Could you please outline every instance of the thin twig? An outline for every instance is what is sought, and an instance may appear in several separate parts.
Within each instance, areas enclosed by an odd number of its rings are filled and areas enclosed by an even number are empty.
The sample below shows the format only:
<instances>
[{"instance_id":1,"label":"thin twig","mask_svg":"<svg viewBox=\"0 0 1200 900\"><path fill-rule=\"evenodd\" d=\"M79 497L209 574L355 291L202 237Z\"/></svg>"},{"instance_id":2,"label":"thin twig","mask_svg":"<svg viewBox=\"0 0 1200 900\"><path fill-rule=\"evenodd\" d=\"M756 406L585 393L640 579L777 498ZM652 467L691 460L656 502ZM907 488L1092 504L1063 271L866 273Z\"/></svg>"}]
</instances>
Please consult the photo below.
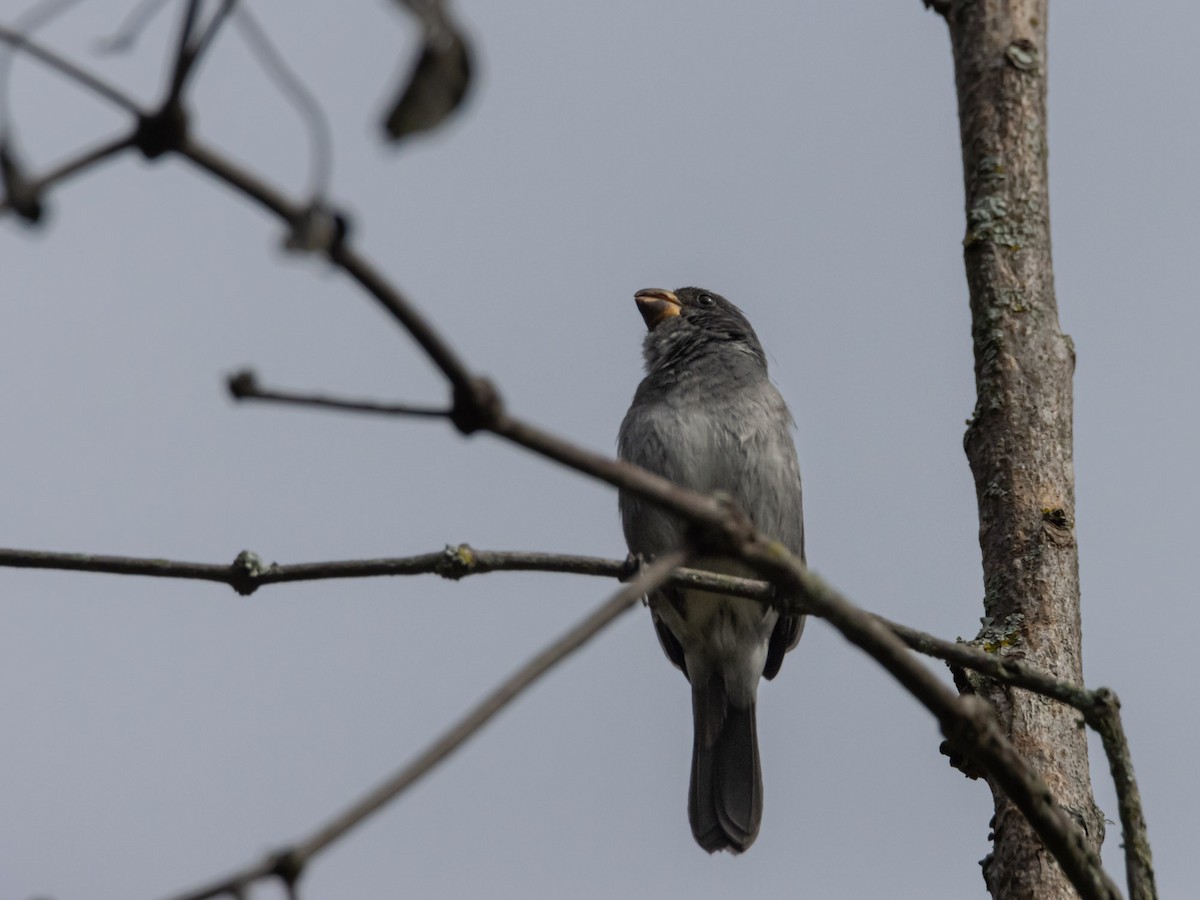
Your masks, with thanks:
<instances>
[{"instance_id":1,"label":"thin twig","mask_svg":"<svg viewBox=\"0 0 1200 900\"><path fill-rule=\"evenodd\" d=\"M61 163L29 183L29 187L34 196L38 196L47 189L104 161L111 159L133 146L133 142L128 133L106 140ZM12 208L10 201L5 198L0 200L0 215L10 212Z\"/></svg>"},{"instance_id":2,"label":"thin twig","mask_svg":"<svg viewBox=\"0 0 1200 900\"><path fill-rule=\"evenodd\" d=\"M222 0L220 5L209 21L200 35L193 43L190 51L185 78L190 76L196 69L199 63L215 40L216 36L222 25L235 8L236 0Z\"/></svg>"},{"instance_id":3,"label":"thin twig","mask_svg":"<svg viewBox=\"0 0 1200 900\"><path fill-rule=\"evenodd\" d=\"M178 99L182 91L190 64L190 55L194 30L203 0L188 0L178 35L169 92L168 102Z\"/></svg>"},{"instance_id":4,"label":"thin twig","mask_svg":"<svg viewBox=\"0 0 1200 900\"><path fill-rule=\"evenodd\" d=\"M194 137L189 136L178 149L179 155L227 186L233 188L280 218L289 224L304 212L304 207L296 203L280 191L250 171L239 166L226 156L205 145Z\"/></svg>"},{"instance_id":5,"label":"thin twig","mask_svg":"<svg viewBox=\"0 0 1200 900\"><path fill-rule=\"evenodd\" d=\"M271 585L322 580L434 574L453 580L495 572L543 572L614 578L626 575L630 569L629 561L584 555L525 551L480 550L464 543L427 553L398 557L342 560L284 564L263 564L257 554L244 550L233 564L191 562L154 558L0 548L0 567L76 571L213 582L235 587L245 593ZM950 641L873 614L878 622L896 634L910 649L1067 704L1086 713L1095 710L1097 693L1045 672L1024 661L990 653L965 643ZM770 602L776 594L770 582L714 573L705 570L678 568L667 582L675 586L695 588ZM798 611L811 612L806 603Z\"/></svg>"},{"instance_id":6,"label":"thin twig","mask_svg":"<svg viewBox=\"0 0 1200 900\"><path fill-rule=\"evenodd\" d=\"M403 557L283 564L264 564L256 553L243 550L232 564L190 562L153 558L24 550L0 548L0 567L77 571L212 582L228 585L244 595L268 585L335 579L434 574L452 580L493 572L542 572L618 578L630 573L630 562L591 556L519 551L485 551L461 544L440 551ZM766 600L773 596L773 588L765 582L680 567L668 580L671 584Z\"/></svg>"},{"instance_id":7,"label":"thin twig","mask_svg":"<svg viewBox=\"0 0 1200 900\"><path fill-rule=\"evenodd\" d=\"M278 389L268 389L260 387L252 371L244 370L228 378L228 385L231 395L238 400L257 400L277 402L292 405L389 415L438 418L448 419L453 413L450 408L388 403L342 398L328 395L308 394Z\"/></svg>"},{"instance_id":8,"label":"thin twig","mask_svg":"<svg viewBox=\"0 0 1200 900\"><path fill-rule=\"evenodd\" d=\"M458 748L520 694L639 600L665 583L673 570L687 560L685 553L674 553L657 560L643 569L636 578L521 667L409 763L299 843L272 854L264 860L223 879L178 896L175 900L204 900L240 891L253 882L274 875L293 886L311 859L400 795Z\"/></svg>"},{"instance_id":9,"label":"thin twig","mask_svg":"<svg viewBox=\"0 0 1200 900\"><path fill-rule=\"evenodd\" d=\"M286 564L263 564L257 554L244 550L233 564L188 562L155 558L39 551L0 548L0 567L80 571L214 582L229 585L246 594L269 585L334 579L433 574L454 580L473 575L495 572L533 571L603 577L623 577L630 569L629 561L584 555L522 551L479 550L467 544L447 545L445 550L401 557L344 560ZM1096 693L1045 672L1028 663L981 650L966 643L950 641L873 614L878 622L893 632L911 649L1061 702L1087 713L1096 707ZM703 570L679 568L668 581L675 586L696 588L769 602L776 596L770 582L719 574ZM803 602L799 612L811 612Z\"/></svg>"},{"instance_id":10,"label":"thin twig","mask_svg":"<svg viewBox=\"0 0 1200 900\"><path fill-rule=\"evenodd\" d=\"M170 149L175 149L186 134L188 118L182 96L188 82L198 68L199 63L213 42L223 23L233 9L235 0L223 0L197 37L196 32L204 0L188 0L180 27L168 89L156 113L139 121L139 129L146 129L138 145L149 158L155 158Z\"/></svg>"},{"instance_id":11,"label":"thin twig","mask_svg":"<svg viewBox=\"0 0 1200 900\"><path fill-rule=\"evenodd\" d=\"M0 40L26 53L65 77L135 116L142 116L142 111L139 105L133 98L53 51L33 41L18 31L6 26L0 25Z\"/></svg>"},{"instance_id":12,"label":"thin twig","mask_svg":"<svg viewBox=\"0 0 1200 900\"><path fill-rule=\"evenodd\" d=\"M334 247L329 258L385 307L417 342L447 378L456 392L471 394L476 388L475 381L467 366L449 345L409 300L405 297L370 263L351 248L347 242Z\"/></svg>"},{"instance_id":13,"label":"thin twig","mask_svg":"<svg viewBox=\"0 0 1200 900\"><path fill-rule=\"evenodd\" d=\"M1138 786L1134 775L1132 759L1120 714L1120 703L1115 693L1105 687L1091 692L1093 704L1084 713L1086 722L1100 735L1116 790L1119 816L1121 823L1129 900L1157 900L1158 896L1147 829Z\"/></svg>"},{"instance_id":14,"label":"thin twig","mask_svg":"<svg viewBox=\"0 0 1200 900\"><path fill-rule=\"evenodd\" d=\"M236 7L234 22L263 69L299 114L309 136L312 154L308 193L315 203L327 195L332 179L333 149L333 135L330 123L313 94L295 73L275 47L266 32L252 14L247 3Z\"/></svg>"},{"instance_id":15,"label":"thin twig","mask_svg":"<svg viewBox=\"0 0 1200 900\"><path fill-rule=\"evenodd\" d=\"M103 54L115 54L130 49L134 46L144 30L171 0L141 0L126 16L109 37L98 40L96 44L97 51Z\"/></svg>"},{"instance_id":16,"label":"thin twig","mask_svg":"<svg viewBox=\"0 0 1200 900\"><path fill-rule=\"evenodd\" d=\"M366 261L342 243L335 246L330 253L330 259L384 306L417 342L457 391L468 393L474 389L473 378L466 365L408 300ZM290 225L304 213L305 209L257 175L241 167L194 137L188 137L178 149L179 154L201 169L274 213Z\"/></svg>"},{"instance_id":17,"label":"thin twig","mask_svg":"<svg viewBox=\"0 0 1200 900\"><path fill-rule=\"evenodd\" d=\"M1073 683L1056 677L1024 661L985 651L966 643L945 640L881 618L910 648L918 652L980 673L995 679L1059 701L1083 711L1092 704L1091 692Z\"/></svg>"},{"instance_id":18,"label":"thin twig","mask_svg":"<svg viewBox=\"0 0 1200 900\"><path fill-rule=\"evenodd\" d=\"M12 22L12 29L22 35L29 36L80 1L78 0L42 0L26 10ZM11 127L10 116L10 96L11 74L17 48L7 43L0 51L0 138L8 139Z\"/></svg>"}]
</instances>

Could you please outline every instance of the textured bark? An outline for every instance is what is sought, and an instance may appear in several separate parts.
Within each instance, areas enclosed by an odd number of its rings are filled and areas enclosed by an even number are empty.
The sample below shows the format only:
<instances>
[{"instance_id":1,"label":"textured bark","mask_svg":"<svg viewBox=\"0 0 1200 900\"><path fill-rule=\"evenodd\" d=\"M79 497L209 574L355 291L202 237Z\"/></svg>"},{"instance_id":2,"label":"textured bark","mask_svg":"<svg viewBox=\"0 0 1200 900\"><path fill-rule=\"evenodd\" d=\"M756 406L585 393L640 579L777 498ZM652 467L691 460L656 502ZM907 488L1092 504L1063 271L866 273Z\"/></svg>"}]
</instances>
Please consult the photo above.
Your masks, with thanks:
<instances>
[{"instance_id":1,"label":"textured bark","mask_svg":"<svg viewBox=\"0 0 1200 900\"><path fill-rule=\"evenodd\" d=\"M1082 684L1078 559L1075 532L1072 426L1073 345L1059 328L1052 273L1047 180L1046 105L1046 0L956 0L937 5L948 21L954 55L964 167L967 229L963 244L972 315L977 402L964 442L976 485L985 587L985 620L979 639L985 648L1023 657L1061 678ZM1010 739L1043 776L1059 803L1082 825L1097 851L1103 840L1103 820L1092 795L1085 734L1074 708L979 677L970 686L993 704ZM1077 895L1023 817L995 784L994 848L982 865L987 888L997 900L1068 898Z\"/></svg>"}]
</instances>

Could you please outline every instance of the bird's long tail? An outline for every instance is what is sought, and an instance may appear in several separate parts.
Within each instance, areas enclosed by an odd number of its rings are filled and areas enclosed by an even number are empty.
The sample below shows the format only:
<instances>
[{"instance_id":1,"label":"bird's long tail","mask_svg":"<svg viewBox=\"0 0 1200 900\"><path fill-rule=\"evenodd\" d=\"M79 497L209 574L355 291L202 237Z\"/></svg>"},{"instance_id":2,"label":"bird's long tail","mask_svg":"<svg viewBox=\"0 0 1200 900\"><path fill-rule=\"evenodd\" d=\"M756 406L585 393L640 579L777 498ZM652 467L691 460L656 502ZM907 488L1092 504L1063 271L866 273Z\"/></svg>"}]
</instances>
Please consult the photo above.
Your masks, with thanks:
<instances>
[{"instance_id":1,"label":"bird's long tail","mask_svg":"<svg viewBox=\"0 0 1200 900\"><path fill-rule=\"evenodd\" d=\"M694 741L689 800L689 819L696 842L710 853L724 848L736 854L745 851L757 837L762 815L763 789L756 731L755 704L753 698L747 707L739 707L730 702L724 683L719 674L713 673L710 677L693 683Z\"/></svg>"}]
</instances>

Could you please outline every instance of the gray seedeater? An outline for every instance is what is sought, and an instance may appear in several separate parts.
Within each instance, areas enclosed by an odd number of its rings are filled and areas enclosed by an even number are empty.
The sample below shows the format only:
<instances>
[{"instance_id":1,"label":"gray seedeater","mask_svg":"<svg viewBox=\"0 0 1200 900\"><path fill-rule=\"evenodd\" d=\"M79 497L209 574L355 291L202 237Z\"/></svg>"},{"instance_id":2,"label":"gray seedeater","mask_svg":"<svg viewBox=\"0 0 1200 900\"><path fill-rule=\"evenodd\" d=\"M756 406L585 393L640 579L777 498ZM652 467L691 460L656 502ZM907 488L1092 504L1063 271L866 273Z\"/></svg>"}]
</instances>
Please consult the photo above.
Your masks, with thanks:
<instances>
[{"instance_id":1,"label":"gray seedeater","mask_svg":"<svg viewBox=\"0 0 1200 900\"><path fill-rule=\"evenodd\" d=\"M634 296L648 329L644 344L645 373L618 434L619 456L694 491L726 494L762 531L804 559L801 476L791 432L793 417L769 377L764 350L748 320L736 306L711 291L688 286L677 290L647 289ZM665 654L685 674L693 690L694 738L688 809L690 824L697 843L707 851L743 852L755 841L762 817L763 789L754 715L759 677L773 678L801 635L805 617L747 598L672 587L656 591L649 599L655 629ZM684 546L687 524L676 516L624 491L618 500L626 541L632 553L648 559ZM752 577L756 573L733 559L705 558L694 562L695 567L721 573Z\"/></svg>"}]
</instances>

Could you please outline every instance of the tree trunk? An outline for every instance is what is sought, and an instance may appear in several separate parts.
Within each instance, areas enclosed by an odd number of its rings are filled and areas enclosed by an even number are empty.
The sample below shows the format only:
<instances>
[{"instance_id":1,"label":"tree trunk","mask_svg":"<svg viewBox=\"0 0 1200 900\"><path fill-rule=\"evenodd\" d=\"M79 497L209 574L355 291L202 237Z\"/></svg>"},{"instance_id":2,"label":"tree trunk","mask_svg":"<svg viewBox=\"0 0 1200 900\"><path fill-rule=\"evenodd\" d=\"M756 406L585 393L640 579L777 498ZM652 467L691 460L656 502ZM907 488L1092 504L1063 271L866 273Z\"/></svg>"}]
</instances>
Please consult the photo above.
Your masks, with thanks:
<instances>
[{"instance_id":1,"label":"tree trunk","mask_svg":"<svg viewBox=\"0 0 1200 900\"><path fill-rule=\"evenodd\" d=\"M1073 345L1059 330L1052 270L1047 181L1046 102L1046 0L950 0L935 4L948 22L954 55L964 169L967 226L963 245L972 316L977 402L964 441L976 485L985 587L985 620L978 640L989 650L1018 655L1063 678L1082 684L1078 558L1075 536L1072 431ZM1059 803L1080 822L1098 851L1104 835L1103 820L1092 796L1086 738L1075 709L977 677L970 686L993 704L1010 738L1042 774ZM995 806L993 850L982 864L988 890L996 900L1046 900L1076 897L1074 890L1016 808L993 783Z\"/></svg>"}]
</instances>

